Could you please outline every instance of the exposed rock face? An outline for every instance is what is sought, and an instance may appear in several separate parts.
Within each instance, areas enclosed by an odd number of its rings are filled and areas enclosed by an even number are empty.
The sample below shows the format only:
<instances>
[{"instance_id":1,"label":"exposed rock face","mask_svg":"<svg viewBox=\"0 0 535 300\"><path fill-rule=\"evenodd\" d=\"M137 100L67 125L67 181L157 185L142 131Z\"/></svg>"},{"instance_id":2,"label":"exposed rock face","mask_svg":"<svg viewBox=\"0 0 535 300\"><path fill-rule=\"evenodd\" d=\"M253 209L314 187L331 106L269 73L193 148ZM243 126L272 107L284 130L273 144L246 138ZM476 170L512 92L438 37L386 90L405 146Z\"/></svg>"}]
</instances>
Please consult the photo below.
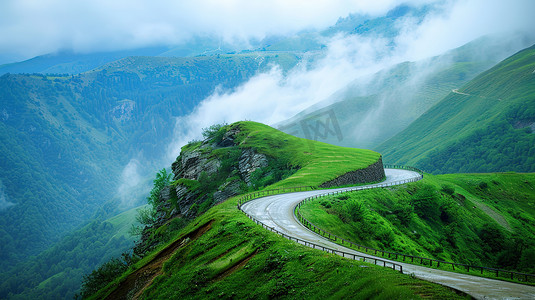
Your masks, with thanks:
<instances>
[{"instance_id":1,"label":"exposed rock face","mask_svg":"<svg viewBox=\"0 0 535 300\"><path fill-rule=\"evenodd\" d=\"M319 186L322 188L327 188L329 187L346 185L362 183L371 182L382 180L385 176L382 160L382 156L377 162L364 169L349 172L334 179L330 181L324 183Z\"/></svg>"},{"instance_id":2,"label":"exposed rock face","mask_svg":"<svg viewBox=\"0 0 535 300\"><path fill-rule=\"evenodd\" d=\"M206 201L212 201L212 204L220 203L228 198L239 194L243 192L243 183L251 185L250 175L257 169L268 166L268 158L263 154L258 153L253 149L239 149L237 143L236 139L240 132L238 128L232 128L224 134L220 141L216 142L209 140L203 140L198 147L191 150L186 149L182 151L180 155L172 166L175 180L183 179L194 180L199 180L204 171L209 179L217 175L218 177L227 176L227 179L213 192L209 194L204 194L194 188L181 184L177 184L175 190L177 201L177 212L185 216L192 217L197 214L197 210L191 208L195 205L200 205ZM230 170L222 171L221 167L224 159L217 155L214 155L214 150L220 151L226 149L236 151L240 151L239 158L235 161L231 161L231 166ZM237 177L233 179L229 178Z\"/></svg>"},{"instance_id":3,"label":"exposed rock face","mask_svg":"<svg viewBox=\"0 0 535 300\"><path fill-rule=\"evenodd\" d=\"M181 214L186 216L189 215L189 211L191 207L195 201L197 197L198 196L194 193L190 192L188 188L185 186L178 184L175 189L177 196L178 201L177 204L179 210Z\"/></svg>"},{"instance_id":4,"label":"exposed rock face","mask_svg":"<svg viewBox=\"0 0 535 300\"><path fill-rule=\"evenodd\" d=\"M195 150L181 153L181 154L177 160L172 166L173 173L175 174L175 179L184 178L194 180L198 180L200 175L203 171L207 173L207 175L211 175L217 172L221 164L220 160L214 159L210 159L207 155L203 155L203 153L209 151L209 145L204 145L199 148Z\"/></svg>"},{"instance_id":5,"label":"exposed rock face","mask_svg":"<svg viewBox=\"0 0 535 300\"><path fill-rule=\"evenodd\" d=\"M229 198L237 195L240 194L241 189L240 182L239 180L235 180L224 184L218 188L218 191L214 193L214 200L217 204Z\"/></svg>"},{"instance_id":6,"label":"exposed rock face","mask_svg":"<svg viewBox=\"0 0 535 300\"><path fill-rule=\"evenodd\" d=\"M261 168L268 166L268 160L266 156L262 154L256 152L252 149L245 149L242 154L239 160L239 170L241 175L244 179L247 185L251 186L250 176L256 169Z\"/></svg>"}]
</instances>

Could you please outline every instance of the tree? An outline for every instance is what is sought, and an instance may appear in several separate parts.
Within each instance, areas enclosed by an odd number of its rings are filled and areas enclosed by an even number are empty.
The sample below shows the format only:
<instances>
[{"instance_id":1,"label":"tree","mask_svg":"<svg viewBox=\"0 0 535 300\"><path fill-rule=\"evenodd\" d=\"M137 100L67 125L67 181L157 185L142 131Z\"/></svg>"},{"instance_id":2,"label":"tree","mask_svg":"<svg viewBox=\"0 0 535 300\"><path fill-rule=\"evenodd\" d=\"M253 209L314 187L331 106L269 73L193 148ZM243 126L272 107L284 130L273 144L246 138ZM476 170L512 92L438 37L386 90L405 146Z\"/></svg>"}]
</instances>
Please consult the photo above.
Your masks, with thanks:
<instances>
[{"instance_id":1,"label":"tree","mask_svg":"<svg viewBox=\"0 0 535 300\"><path fill-rule=\"evenodd\" d=\"M171 177L172 173L167 173L167 171L165 168L161 170L156 174L156 178L153 181L154 185L152 189L148 198L148 203L155 209L160 203L160 193L162 189L170 184Z\"/></svg>"}]
</instances>

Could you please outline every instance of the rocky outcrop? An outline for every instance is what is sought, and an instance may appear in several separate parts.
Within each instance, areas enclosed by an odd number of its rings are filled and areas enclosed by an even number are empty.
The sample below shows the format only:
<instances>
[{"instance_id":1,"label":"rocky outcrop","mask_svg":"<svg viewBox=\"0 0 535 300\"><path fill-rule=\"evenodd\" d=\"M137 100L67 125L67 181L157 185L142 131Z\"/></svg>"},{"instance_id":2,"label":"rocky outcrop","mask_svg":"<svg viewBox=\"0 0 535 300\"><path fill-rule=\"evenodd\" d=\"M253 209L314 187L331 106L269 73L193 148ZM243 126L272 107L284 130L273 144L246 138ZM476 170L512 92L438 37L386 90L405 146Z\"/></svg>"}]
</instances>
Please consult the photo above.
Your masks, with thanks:
<instances>
[{"instance_id":1,"label":"rocky outcrop","mask_svg":"<svg viewBox=\"0 0 535 300\"><path fill-rule=\"evenodd\" d=\"M385 176L384 169L381 156L377 162L367 167L367 168L349 172L338 177L330 181L324 183L320 185L320 188L327 188L337 186L341 186L346 185L363 183L381 181Z\"/></svg>"},{"instance_id":2,"label":"rocky outcrop","mask_svg":"<svg viewBox=\"0 0 535 300\"><path fill-rule=\"evenodd\" d=\"M211 175L217 172L221 164L219 160L209 157L206 153L210 152L211 148L207 145L203 145L200 147L192 151L183 151L172 166L173 173L175 174L175 179L184 178L186 179L197 180L203 171L207 173L207 175Z\"/></svg>"},{"instance_id":3,"label":"rocky outcrop","mask_svg":"<svg viewBox=\"0 0 535 300\"><path fill-rule=\"evenodd\" d=\"M252 148L243 150L242 154L239 160L239 170L242 177L249 187L251 183L250 177L253 172L259 168L268 167L268 159L264 154L256 153Z\"/></svg>"},{"instance_id":4,"label":"rocky outcrop","mask_svg":"<svg viewBox=\"0 0 535 300\"><path fill-rule=\"evenodd\" d=\"M211 201L213 205L219 203L233 196L243 193L245 184L251 186L251 174L259 168L268 167L268 158L251 148L239 149L237 139L241 131L237 127L231 127L222 137L220 141L215 141L208 139L203 141L198 144L183 148L182 152L172 166L175 180L185 179L195 181L201 180L201 174L205 173L204 179L208 178L208 182L197 182L197 187L193 185L177 184L175 188L177 212L185 216L194 217L198 212L192 207L197 207L206 201ZM219 185L213 187L213 191L206 193L205 186L210 184L212 180L217 180ZM229 161L226 155L238 151L239 155L236 159ZM222 165L226 158L227 169L222 170ZM203 192L198 190L202 184ZM217 150L218 155L213 154Z\"/></svg>"},{"instance_id":5,"label":"rocky outcrop","mask_svg":"<svg viewBox=\"0 0 535 300\"><path fill-rule=\"evenodd\" d=\"M235 180L233 181L224 183L224 184L220 186L216 192L214 194L214 199L215 203L219 203L229 198L240 194L241 190L241 185L239 180Z\"/></svg>"}]
</instances>

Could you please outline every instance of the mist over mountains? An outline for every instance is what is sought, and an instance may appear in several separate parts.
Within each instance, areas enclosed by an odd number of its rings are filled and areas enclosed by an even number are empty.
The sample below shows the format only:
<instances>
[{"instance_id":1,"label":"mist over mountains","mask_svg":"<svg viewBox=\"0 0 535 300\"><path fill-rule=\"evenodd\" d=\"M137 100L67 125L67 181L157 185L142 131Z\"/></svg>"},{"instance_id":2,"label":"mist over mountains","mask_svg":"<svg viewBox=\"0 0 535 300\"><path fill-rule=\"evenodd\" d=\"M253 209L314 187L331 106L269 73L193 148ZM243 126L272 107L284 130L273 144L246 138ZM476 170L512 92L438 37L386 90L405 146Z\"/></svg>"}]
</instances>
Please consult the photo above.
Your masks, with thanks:
<instances>
[{"instance_id":1,"label":"mist over mountains","mask_svg":"<svg viewBox=\"0 0 535 300\"><path fill-rule=\"evenodd\" d=\"M85 6L61 0L47 8L27 1L6 1L1 5L0 37L0 55L6 63L0 66L0 267L18 271L28 259L60 241L75 229L145 203L154 173L172 162L186 143L200 138L202 130L213 124L252 120L273 125L290 134L339 145L383 150L386 157L401 163L418 163L396 147L400 138L430 109L451 95L451 90L457 90L502 60L535 43L535 21L528 14L535 5L530 1L519 1L513 5L500 1L387 1L371 4L322 1L314 5L277 2L271 5L237 1L232 8L219 3L187 5L167 1L152 5L120 1L114 4L97 1L85 15L81 13ZM437 149L424 162L431 172L454 172L471 170L433 167L429 160L447 155ZM17 284L2 288L0 295L34 289L40 281ZM106 12L122 10L126 17L110 21L115 15ZM74 20L74 11L84 16ZM94 23L93 18L104 20L99 24Z\"/></svg>"}]
</instances>

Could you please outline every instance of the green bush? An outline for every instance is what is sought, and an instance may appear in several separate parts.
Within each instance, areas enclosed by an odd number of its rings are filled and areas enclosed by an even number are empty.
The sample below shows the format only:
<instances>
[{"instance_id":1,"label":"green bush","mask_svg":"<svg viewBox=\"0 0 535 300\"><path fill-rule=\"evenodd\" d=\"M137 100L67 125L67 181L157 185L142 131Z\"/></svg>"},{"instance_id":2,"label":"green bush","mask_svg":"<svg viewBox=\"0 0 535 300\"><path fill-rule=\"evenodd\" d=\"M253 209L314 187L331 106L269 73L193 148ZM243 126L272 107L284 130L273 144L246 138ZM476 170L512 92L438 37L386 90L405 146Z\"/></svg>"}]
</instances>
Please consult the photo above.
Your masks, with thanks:
<instances>
[{"instance_id":1,"label":"green bush","mask_svg":"<svg viewBox=\"0 0 535 300\"><path fill-rule=\"evenodd\" d=\"M451 196L452 195L455 193L455 189L452 185L446 184L445 184L441 186L441 190L442 192Z\"/></svg>"},{"instance_id":2,"label":"green bush","mask_svg":"<svg viewBox=\"0 0 535 300\"><path fill-rule=\"evenodd\" d=\"M82 283L81 294L82 297L85 298L95 293L99 290L104 287L111 282L117 277L123 273L128 268L128 264L124 261L120 259L114 258L100 266L98 269L94 270L88 275L84 276Z\"/></svg>"},{"instance_id":3,"label":"green bush","mask_svg":"<svg viewBox=\"0 0 535 300\"><path fill-rule=\"evenodd\" d=\"M226 126L229 124L223 123L221 124L216 124L212 125L207 128L203 128L202 130L202 134L205 139L207 139L211 140L216 143L217 143L221 142L223 137L226 132Z\"/></svg>"}]
</instances>

